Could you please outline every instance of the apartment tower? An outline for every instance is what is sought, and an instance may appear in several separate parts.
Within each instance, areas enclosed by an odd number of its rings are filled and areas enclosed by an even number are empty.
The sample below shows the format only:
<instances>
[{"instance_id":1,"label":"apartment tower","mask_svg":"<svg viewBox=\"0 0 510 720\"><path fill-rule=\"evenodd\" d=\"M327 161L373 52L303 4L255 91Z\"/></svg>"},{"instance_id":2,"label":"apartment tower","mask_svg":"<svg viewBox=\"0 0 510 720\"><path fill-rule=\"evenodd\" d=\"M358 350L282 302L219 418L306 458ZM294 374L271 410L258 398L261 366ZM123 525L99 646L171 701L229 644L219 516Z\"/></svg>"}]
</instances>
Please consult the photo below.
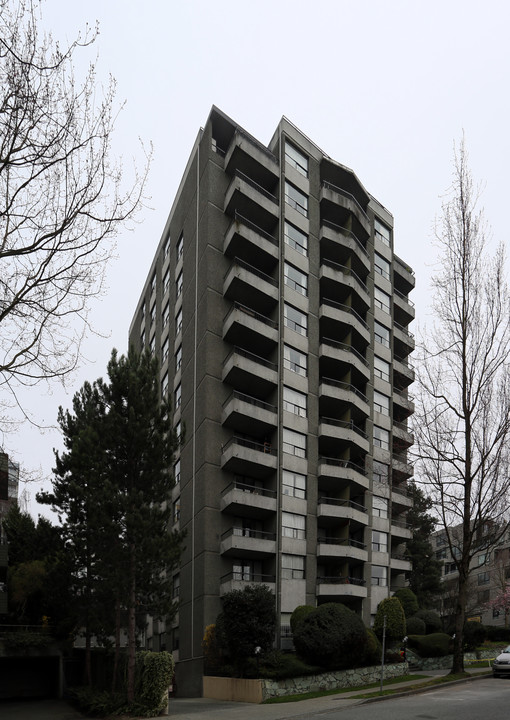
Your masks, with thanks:
<instances>
[{"instance_id":1,"label":"apartment tower","mask_svg":"<svg viewBox=\"0 0 510 720\"><path fill-rule=\"evenodd\" d=\"M161 360L161 394L172 398L175 426L184 439L174 463L171 497L174 525L187 531L185 548L173 586L180 610L172 626L154 622L149 628L149 647L172 649L178 662L178 683L182 692L200 694L202 643L205 627L216 620L223 594L251 583L265 584L274 592L279 628L276 645L287 647L290 614L297 605L341 602L358 612L368 625L380 600L404 584L411 564L405 559L406 513L410 505L405 486L413 471L406 454L413 441L406 423L414 408L408 388L415 376L407 360L415 344L408 327L415 315L409 295L415 284L413 270L393 253L393 216L367 192L352 170L331 159L284 117L266 147L214 106L204 127L198 134L131 324L129 342L139 349L149 347Z\"/></svg>"}]
</instances>

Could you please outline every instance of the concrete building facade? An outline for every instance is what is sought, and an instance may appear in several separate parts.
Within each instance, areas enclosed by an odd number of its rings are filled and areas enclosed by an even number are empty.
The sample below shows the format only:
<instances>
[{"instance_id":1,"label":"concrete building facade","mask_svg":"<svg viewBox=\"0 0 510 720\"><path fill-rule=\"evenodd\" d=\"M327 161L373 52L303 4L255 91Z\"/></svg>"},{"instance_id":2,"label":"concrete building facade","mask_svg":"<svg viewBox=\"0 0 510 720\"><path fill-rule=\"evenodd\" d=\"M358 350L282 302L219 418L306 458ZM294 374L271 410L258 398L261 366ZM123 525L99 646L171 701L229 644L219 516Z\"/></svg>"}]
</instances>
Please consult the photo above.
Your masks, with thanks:
<instances>
[{"instance_id":1,"label":"concrete building facade","mask_svg":"<svg viewBox=\"0 0 510 720\"><path fill-rule=\"evenodd\" d=\"M379 601L404 583L410 564L405 557L406 513L410 505L405 486L413 471L406 454L413 441L406 422L414 407L408 388L415 377L408 361L415 342L408 328L415 315L409 295L415 284L413 270L393 253L393 216L368 193L352 171L332 159L283 117L267 148L214 106L194 145L130 327L130 343L139 349L149 347L161 360L161 393L172 398L175 426L184 439L175 460L171 498L174 524L187 532L181 566L174 578L174 596L179 599L179 614L172 627L150 626L151 647L172 649L179 662L181 689L198 694L204 629L220 613L223 594L251 583L264 583L273 590L281 631L276 643L285 646L290 615L297 605L339 601L353 608L369 624Z\"/></svg>"}]
</instances>

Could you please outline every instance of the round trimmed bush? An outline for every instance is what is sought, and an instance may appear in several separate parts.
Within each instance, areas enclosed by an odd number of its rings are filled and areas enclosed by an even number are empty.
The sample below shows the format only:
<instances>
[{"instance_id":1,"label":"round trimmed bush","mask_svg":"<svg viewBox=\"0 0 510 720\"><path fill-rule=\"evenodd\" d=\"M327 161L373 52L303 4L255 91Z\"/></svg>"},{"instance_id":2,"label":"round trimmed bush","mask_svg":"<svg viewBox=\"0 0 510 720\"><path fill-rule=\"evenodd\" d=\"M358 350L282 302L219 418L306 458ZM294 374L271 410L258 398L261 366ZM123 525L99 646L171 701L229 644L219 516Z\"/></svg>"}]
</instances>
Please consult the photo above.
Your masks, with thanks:
<instances>
[{"instance_id":1,"label":"round trimmed bush","mask_svg":"<svg viewBox=\"0 0 510 720\"><path fill-rule=\"evenodd\" d=\"M430 634L435 633L442 632L443 628L441 619L438 613L431 610L422 609L418 611L414 616L421 619L425 622L426 630L426 634Z\"/></svg>"},{"instance_id":2,"label":"round trimmed bush","mask_svg":"<svg viewBox=\"0 0 510 720\"><path fill-rule=\"evenodd\" d=\"M396 641L400 642L406 634L406 622L402 606L398 598L393 596L393 597L383 599L379 604L377 608L373 629L378 638L382 639L384 623L384 618L386 615L386 631L385 633L387 641Z\"/></svg>"},{"instance_id":3,"label":"round trimmed bush","mask_svg":"<svg viewBox=\"0 0 510 720\"><path fill-rule=\"evenodd\" d=\"M338 669L349 668L361 665L365 658L368 641L365 627L360 616L342 604L336 603L327 603L318 607L308 614L298 625L294 634L294 644L299 655L308 663L332 669Z\"/></svg>"},{"instance_id":4,"label":"round trimmed bush","mask_svg":"<svg viewBox=\"0 0 510 720\"><path fill-rule=\"evenodd\" d=\"M411 617L414 616L419 609L419 606L417 598L414 592L409 588L400 588L394 592L394 597L398 598L402 606L406 620Z\"/></svg>"},{"instance_id":5,"label":"round trimmed bush","mask_svg":"<svg viewBox=\"0 0 510 720\"><path fill-rule=\"evenodd\" d=\"M414 616L407 619L406 623L407 627L407 635L426 635L426 626L424 621L420 617Z\"/></svg>"},{"instance_id":6,"label":"round trimmed bush","mask_svg":"<svg viewBox=\"0 0 510 720\"><path fill-rule=\"evenodd\" d=\"M442 657L451 653L451 637L445 633L435 633L423 636L417 635L408 635L408 646L413 650L421 657Z\"/></svg>"},{"instance_id":7,"label":"round trimmed bush","mask_svg":"<svg viewBox=\"0 0 510 720\"><path fill-rule=\"evenodd\" d=\"M382 650L382 646L377 637L372 629L366 627L367 643L366 657L365 661L367 665L372 665L379 664L381 660Z\"/></svg>"},{"instance_id":8,"label":"round trimmed bush","mask_svg":"<svg viewBox=\"0 0 510 720\"><path fill-rule=\"evenodd\" d=\"M291 630L293 634L298 626L306 616L312 612L316 609L314 606L308 605L300 605L295 608L291 615L290 620L290 624Z\"/></svg>"}]
</instances>

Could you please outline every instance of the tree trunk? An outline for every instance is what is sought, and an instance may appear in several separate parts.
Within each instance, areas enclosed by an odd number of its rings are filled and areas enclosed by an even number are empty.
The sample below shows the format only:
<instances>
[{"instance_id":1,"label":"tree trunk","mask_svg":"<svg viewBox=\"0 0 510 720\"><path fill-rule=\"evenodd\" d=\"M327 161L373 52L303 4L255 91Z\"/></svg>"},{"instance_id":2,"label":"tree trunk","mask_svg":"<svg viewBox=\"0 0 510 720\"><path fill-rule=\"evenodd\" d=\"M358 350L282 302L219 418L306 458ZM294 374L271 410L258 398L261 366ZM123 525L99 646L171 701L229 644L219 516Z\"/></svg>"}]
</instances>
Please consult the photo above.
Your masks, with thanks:
<instances>
[{"instance_id":1,"label":"tree trunk","mask_svg":"<svg viewBox=\"0 0 510 720\"><path fill-rule=\"evenodd\" d=\"M120 609L120 602L117 597L115 605L115 642L114 661L112 683L112 689L111 687L112 694L116 692L117 684L117 680L120 649L121 616Z\"/></svg>"},{"instance_id":2,"label":"tree trunk","mask_svg":"<svg viewBox=\"0 0 510 720\"><path fill-rule=\"evenodd\" d=\"M128 614L128 655L127 678L127 699L131 704L134 700L134 695L136 651L136 619L135 615L136 595L136 569L135 548L131 546L130 568L129 591Z\"/></svg>"}]
</instances>

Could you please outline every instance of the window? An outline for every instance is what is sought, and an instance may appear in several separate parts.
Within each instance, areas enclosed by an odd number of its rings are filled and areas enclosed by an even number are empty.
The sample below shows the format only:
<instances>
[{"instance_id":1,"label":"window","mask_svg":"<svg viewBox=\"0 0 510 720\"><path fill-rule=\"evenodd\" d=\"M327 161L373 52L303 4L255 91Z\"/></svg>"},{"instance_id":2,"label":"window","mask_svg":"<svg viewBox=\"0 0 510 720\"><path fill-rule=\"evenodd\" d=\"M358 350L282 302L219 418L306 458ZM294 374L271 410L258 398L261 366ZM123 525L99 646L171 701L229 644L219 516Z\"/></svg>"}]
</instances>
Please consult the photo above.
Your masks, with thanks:
<instances>
[{"instance_id":1,"label":"window","mask_svg":"<svg viewBox=\"0 0 510 720\"><path fill-rule=\"evenodd\" d=\"M305 558L302 556L293 555L282 553L282 571L281 575L282 579L304 579L305 575Z\"/></svg>"},{"instance_id":2,"label":"window","mask_svg":"<svg viewBox=\"0 0 510 720\"><path fill-rule=\"evenodd\" d=\"M176 388L174 392L174 409L177 410L181 405L181 397L182 395L181 384L179 383Z\"/></svg>"},{"instance_id":3,"label":"window","mask_svg":"<svg viewBox=\"0 0 510 720\"><path fill-rule=\"evenodd\" d=\"M284 223L284 237L285 241L289 246L294 248L298 252L305 256L308 256L308 236L294 226L287 222Z\"/></svg>"},{"instance_id":4,"label":"window","mask_svg":"<svg viewBox=\"0 0 510 720\"><path fill-rule=\"evenodd\" d=\"M174 464L173 470L174 478L174 482L176 486L180 483L181 471L181 462L179 458Z\"/></svg>"},{"instance_id":5,"label":"window","mask_svg":"<svg viewBox=\"0 0 510 720\"><path fill-rule=\"evenodd\" d=\"M305 526L305 516L287 512L282 512L282 536L297 539L306 539Z\"/></svg>"},{"instance_id":6,"label":"window","mask_svg":"<svg viewBox=\"0 0 510 720\"><path fill-rule=\"evenodd\" d=\"M167 293L169 289L170 281L170 271L168 267L163 278L163 294Z\"/></svg>"},{"instance_id":7,"label":"window","mask_svg":"<svg viewBox=\"0 0 510 720\"><path fill-rule=\"evenodd\" d=\"M390 382L390 364L386 361L374 355L374 375L386 381Z\"/></svg>"},{"instance_id":8,"label":"window","mask_svg":"<svg viewBox=\"0 0 510 720\"><path fill-rule=\"evenodd\" d=\"M477 593L477 601L479 605L486 603L490 600L490 589L486 589Z\"/></svg>"},{"instance_id":9,"label":"window","mask_svg":"<svg viewBox=\"0 0 510 720\"><path fill-rule=\"evenodd\" d=\"M177 574L173 577L172 586L172 598L178 598L180 593L180 576L181 575Z\"/></svg>"},{"instance_id":10,"label":"window","mask_svg":"<svg viewBox=\"0 0 510 720\"><path fill-rule=\"evenodd\" d=\"M307 275L285 261L284 268L284 274L285 284L295 290L302 295L307 296Z\"/></svg>"},{"instance_id":11,"label":"window","mask_svg":"<svg viewBox=\"0 0 510 720\"><path fill-rule=\"evenodd\" d=\"M302 376L307 377L307 355L287 345L284 345L284 367Z\"/></svg>"},{"instance_id":12,"label":"window","mask_svg":"<svg viewBox=\"0 0 510 720\"><path fill-rule=\"evenodd\" d=\"M306 476L301 474L286 470L283 470L282 478L283 494L286 495L304 499L306 495Z\"/></svg>"},{"instance_id":13,"label":"window","mask_svg":"<svg viewBox=\"0 0 510 720\"><path fill-rule=\"evenodd\" d=\"M176 298L178 298L181 296L183 287L183 272L181 271L178 276L176 282Z\"/></svg>"},{"instance_id":14,"label":"window","mask_svg":"<svg viewBox=\"0 0 510 720\"><path fill-rule=\"evenodd\" d=\"M373 478L374 480L384 484L389 484L389 466L388 464L373 460Z\"/></svg>"},{"instance_id":15,"label":"window","mask_svg":"<svg viewBox=\"0 0 510 720\"><path fill-rule=\"evenodd\" d=\"M376 252L374 255L374 263L375 271L388 280L390 280L390 263Z\"/></svg>"},{"instance_id":16,"label":"window","mask_svg":"<svg viewBox=\"0 0 510 720\"><path fill-rule=\"evenodd\" d=\"M156 273L154 273L151 279L151 294L153 294L155 292L156 288L156 284L157 280L156 277Z\"/></svg>"},{"instance_id":17,"label":"window","mask_svg":"<svg viewBox=\"0 0 510 720\"><path fill-rule=\"evenodd\" d=\"M389 431L382 428L374 425L373 430L374 446L379 447L385 450L389 450Z\"/></svg>"},{"instance_id":18,"label":"window","mask_svg":"<svg viewBox=\"0 0 510 720\"><path fill-rule=\"evenodd\" d=\"M375 285L374 292L374 298L375 306L378 307L385 312L389 314L391 313L391 299L389 295L376 286Z\"/></svg>"},{"instance_id":19,"label":"window","mask_svg":"<svg viewBox=\"0 0 510 720\"><path fill-rule=\"evenodd\" d=\"M388 513L389 503L388 499L378 496L373 496L373 515L377 517L388 518Z\"/></svg>"},{"instance_id":20,"label":"window","mask_svg":"<svg viewBox=\"0 0 510 720\"><path fill-rule=\"evenodd\" d=\"M488 563L490 559L490 553L483 553L477 557L477 562L478 566L483 565Z\"/></svg>"},{"instance_id":21,"label":"window","mask_svg":"<svg viewBox=\"0 0 510 720\"><path fill-rule=\"evenodd\" d=\"M486 571L487 572L478 573L477 578L477 584L479 585L488 584L490 581L490 573Z\"/></svg>"},{"instance_id":22,"label":"window","mask_svg":"<svg viewBox=\"0 0 510 720\"><path fill-rule=\"evenodd\" d=\"M140 341L141 349L143 350L145 343L145 331L146 330L142 331L140 337Z\"/></svg>"},{"instance_id":23,"label":"window","mask_svg":"<svg viewBox=\"0 0 510 720\"><path fill-rule=\"evenodd\" d=\"M151 308L150 311L150 323L151 327L154 325L156 316L156 304L154 303Z\"/></svg>"},{"instance_id":24,"label":"window","mask_svg":"<svg viewBox=\"0 0 510 720\"><path fill-rule=\"evenodd\" d=\"M374 229L376 238L380 240L384 244L389 247L391 246L391 233L389 229L384 225L376 218L374 221Z\"/></svg>"},{"instance_id":25,"label":"window","mask_svg":"<svg viewBox=\"0 0 510 720\"><path fill-rule=\"evenodd\" d=\"M283 392L283 409L302 417L307 417L307 397L305 394L284 385Z\"/></svg>"},{"instance_id":26,"label":"window","mask_svg":"<svg viewBox=\"0 0 510 720\"><path fill-rule=\"evenodd\" d=\"M176 437L180 442L181 439L182 429L182 425L181 421L178 421L175 426L174 430Z\"/></svg>"},{"instance_id":27,"label":"window","mask_svg":"<svg viewBox=\"0 0 510 720\"><path fill-rule=\"evenodd\" d=\"M152 355L156 354L155 353L155 335L153 335L150 341L149 348Z\"/></svg>"},{"instance_id":28,"label":"window","mask_svg":"<svg viewBox=\"0 0 510 720\"><path fill-rule=\"evenodd\" d=\"M285 326L304 336L307 336L307 315L292 306L285 303L284 308L284 320Z\"/></svg>"},{"instance_id":29,"label":"window","mask_svg":"<svg viewBox=\"0 0 510 720\"><path fill-rule=\"evenodd\" d=\"M387 396L377 391L374 391L374 409L378 412L385 415L389 416L390 412L390 398Z\"/></svg>"},{"instance_id":30,"label":"window","mask_svg":"<svg viewBox=\"0 0 510 720\"><path fill-rule=\"evenodd\" d=\"M445 563L444 568L444 575L452 574L453 573L457 571L457 567L455 563L453 562L449 562L451 563Z\"/></svg>"},{"instance_id":31,"label":"window","mask_svg":"<svg viewBox=\"0 0 510 720\"><path fill-rule=\"evenodd\" d=\"M168 337L166 337L163 343L162 348L162 362L164 363L166 360L168 356L169 350L169 341Z\"/></svg>"},{"instance_id":32,"label":"window","mask_svg":"<svg viewBox=\"0 0 510 720\"><path fill-rule=\"evenodd\" d=\"M175 323L175 329L177 335L182 329L182 309L179 309L179 310L176 316Z\"/></svg>"},{"instance_id":33,"label":"window","mask_svg":"<svg viewBox=\"0 0 510 720\"><path fill-rule=\"evenodd\" d=\"M285 182L285 199L287 203L305 217L308 217L308 197L294 186L287 182Z\"/></svg>"},{"instance_id":34,"label":"window","mask_svg":"<svg viewBox=\"0 0 510 720\"><path fill-rule=\"evenodd\" d=\"M283 452L293 455L304 458L306 457L306 435L294 431L287 428L283 428Z\"/></svg>"},{"instance_id":35,"label":"window","mask_svg":"<svg viewBox=\"0 0 510 720\"><path fill-rule=\"evenodd\" d=\"M372 565L371 570L371 586L387 586L387 568L382 566Z\"/></svg>"},{"instance_id":36,"label":"window","mask_svg":"<svg viewBox=\"0 0 510 720\"><path fill-rule=\"evenodd\" d=\"M252 581L255 577L255 566L254 561L246 560L234 562L232 570L232 579L235 581Z\"/></svg>"},{"instance_id":37,"label":"window","mask_svg":"<svg viewBox=\"0 0 510 720\"><path fill-rule=\"evenodd\" d=\"M176 261L177 263L183 254L183 235L182 232L178 240L176 248Z\"/></svg>"},{"instance_id":38,"label":"window","mask_svg":"<svg viewBox=\"0 0 510 720\"><path fill-rule=\"evenodd\" d=\"M161 383L161 389L162 397L166 397L168 390L169 379L168 372L166 372Z\"/></svg>"},{"instance_id":39,"label":"window","mask_svg":"<svg viewBox=\"0 0 510 720\"><path fill-rule=\"evenodd\" d=\"M447 554L446 548L443 548L435 553L435 556L437 560L441 560L446 558Z\"/></svg>"},{"instance_id":40,"label":"window","mask_svg":"<svg viewBox=\"0 0 510 720\"><path fill-rule=\"evenodd\" d=\"M170 313L170 308L169 303L166 303L162 315L162 327L164 328L168 325L169 321Z\"/></svg>"},{"instance_id":41,"label":"window","mask_svg":"<svg viewBox=\"0 0 510 720\"><path fill-rule=\"evenodd\" d=\"M180 345L177 349L175 353L175 368L176 372L181 369L182 363L182 345Z\"/></svg>"},{"instance_id":42,"label":"window","mask_svg":"<svg viewBox=\"0 0 510 720\"><path fill-rule=\"evenodd\" d=\"M177 498L175 502L172 503L172 516L173 522L174 524L178 522L180 518L180 498Z\"/></svg>"},{"instance_id":43,"label":"window","mask_svg":"<svg viewBox=\"0 0 510 720\"><path fill-rule=\"evenodd\" d=\"M382 345L388 348L390 347L390 330L376 321L374 321L374 329L375 339Z\"/></svg>"},{"instance_id":44,"label":"window","mask_svg":"<svg viewBox=\"0 0 510 720\"><path fill-rule=\"evenodd\" d=\"M141 307L141 324L143 324L145 320L146 307L145 302L144 302Z\"/></svg>"},{"instance_id":45,"label":"window","mask_svg":"<svg viewBox=\"0 0 510 720\"><path fill-rule=\"evenodd\" d=\"M170 235L168 235L164 242L163 253L164 258L166 258L168 256L170 249L170 245L171 241L170 239Z\"/></svg>"},{"instance_id":46,"label":"window","mask_svg":"<svg viewBox=\"0 0 510 720\"><path fill-rule=\"evenodd\" d=\"M373 530L372 533L372 550L376 552L388 552L388 534L386 533Z\"/></svg>"},{"instance_id":47,"label":"window","mask_svg":"<svg viewBox=\"0 0 510 720\"><path fill-rule=\"evenodd\" d=\"M291 144L287 142L285 144L285 160L300 173L305 177L308 177L308 166L309 162L307 157Z\"/></svg>"}]
</instances>

